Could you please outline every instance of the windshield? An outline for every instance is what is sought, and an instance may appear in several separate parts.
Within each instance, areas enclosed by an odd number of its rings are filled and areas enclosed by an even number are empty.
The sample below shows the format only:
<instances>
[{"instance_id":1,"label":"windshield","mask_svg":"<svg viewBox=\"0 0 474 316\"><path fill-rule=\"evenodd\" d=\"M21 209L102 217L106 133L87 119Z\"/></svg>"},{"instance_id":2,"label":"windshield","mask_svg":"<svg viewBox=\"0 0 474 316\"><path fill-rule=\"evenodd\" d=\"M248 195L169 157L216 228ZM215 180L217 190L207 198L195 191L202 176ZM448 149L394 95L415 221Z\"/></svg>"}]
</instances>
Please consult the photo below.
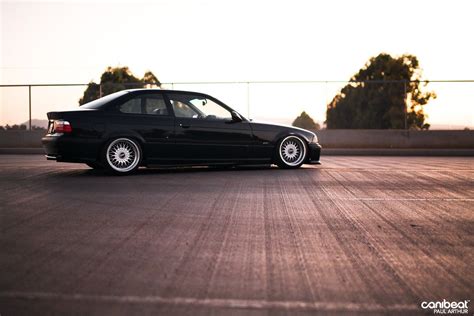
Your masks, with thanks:
<instances>
[{"instance_id":1,"label":"windshield","mask_svg":"<svg viewBox=\"0 0 474 316\"><path fill-rule=\"evenodd\" d=\"M122 90L123 91L116 92L112 94L106 96L87 103L81 106L83 108L94 109L98 109L102 107L105 104L111 101L128 93L128 91Z\"/></svg>"}]
</instances>

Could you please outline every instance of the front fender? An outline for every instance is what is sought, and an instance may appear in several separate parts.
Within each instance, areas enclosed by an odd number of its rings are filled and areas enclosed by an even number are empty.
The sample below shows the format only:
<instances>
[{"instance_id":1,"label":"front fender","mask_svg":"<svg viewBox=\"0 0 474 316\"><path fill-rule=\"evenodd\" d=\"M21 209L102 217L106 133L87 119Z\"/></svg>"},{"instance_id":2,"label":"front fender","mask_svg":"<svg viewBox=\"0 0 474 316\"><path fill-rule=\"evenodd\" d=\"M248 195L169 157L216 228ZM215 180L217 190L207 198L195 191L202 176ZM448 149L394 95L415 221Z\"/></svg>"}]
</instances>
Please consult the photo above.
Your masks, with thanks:
<instances>
[{"instance_id":1,"label":"front fender","mask_svg":"<svg viewBox=\"0 0 474 316\"><path fill-rule=\"evenodd\" d=\"M312 143L315 134L309 131L302 129L290 126L274 124L256 122L252 122L250 126L251 126L254 137L258 143L267 143L276 146L280 140L287 136L292 135L299 136L308 143Z\"/></svg>"}]
</instances>

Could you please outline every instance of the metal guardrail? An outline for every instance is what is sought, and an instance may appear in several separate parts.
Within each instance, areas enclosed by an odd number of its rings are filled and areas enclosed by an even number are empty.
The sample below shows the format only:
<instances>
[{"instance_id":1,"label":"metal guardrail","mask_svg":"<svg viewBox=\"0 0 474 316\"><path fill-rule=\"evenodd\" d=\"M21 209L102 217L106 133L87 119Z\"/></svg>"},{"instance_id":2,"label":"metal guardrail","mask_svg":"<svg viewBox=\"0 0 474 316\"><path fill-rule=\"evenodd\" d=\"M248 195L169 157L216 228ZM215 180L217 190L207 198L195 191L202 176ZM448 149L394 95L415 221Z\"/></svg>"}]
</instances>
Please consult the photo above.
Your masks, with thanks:
<instances>
[{"instance_id":1,"label":"metal guardrail","mask_svg":"<svg viewBox=\"0 0 474 316\"><path fill-rule=\"evenodd\" d=\"M107 83L107 85L114 84L112 85L131 86L143 85L146 86L170 86L172 91L176 85L227 85L232 84L247 85L247 107L249 113L250 101L250 85L267 84L313 84L350 83L380 84L389 83L403 83L405 93L406 95L406 85L411 82L428 83L474 83L474 80L293 80L285 81L272 80L268 81L219 81L183 82L171 82L149 83L145 82L141 83ZM52 83L30 84L0 84L0 88L23 87L28 88L28 120L29 124L28 129L32 130L32 87L64 87L87 86L93 82L88 83ZM99 95L102 96L102 84L98 84L100 91ZM405 129L407 129L406 112L405 113Z\"/></svg>"}]
</instances>

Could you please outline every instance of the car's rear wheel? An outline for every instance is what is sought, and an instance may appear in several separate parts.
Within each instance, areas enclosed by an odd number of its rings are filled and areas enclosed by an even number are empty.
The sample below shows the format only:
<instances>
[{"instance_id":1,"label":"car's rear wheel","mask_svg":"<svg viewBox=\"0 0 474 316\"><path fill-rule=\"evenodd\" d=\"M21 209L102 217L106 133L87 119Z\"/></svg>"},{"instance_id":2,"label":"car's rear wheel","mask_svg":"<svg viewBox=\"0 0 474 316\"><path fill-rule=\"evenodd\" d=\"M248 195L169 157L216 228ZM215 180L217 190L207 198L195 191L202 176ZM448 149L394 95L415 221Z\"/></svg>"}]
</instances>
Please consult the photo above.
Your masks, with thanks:
<instances>
[{"instance_id":1,"label":"car's rear wheel","mask_svg":"<svg viewBox=\"0 0 474 316\"><path fill-rule=\"evenodd\" d=\"M103 162L109 171L111 171L116 174L120 174L123 175L132 173L138 169L141 159L141 151L140 147L137 142L129 138L118 138L109 142L105 147L103 154Z\"/></svg>"},{"instance_id":2,"label":"car's rear wheel","mask_svg":"<svg viewBox=\"0 0 474 316\"><path fill-rule=\"evenodd\" d=\"M304 140L297 136L292 135L286 137L282 139L277 147L276 160L277 165L281 168L289 169L294 168L299 168L303 164L306 159L307 153L307 146Z\"/></svg>"}]
</instances>

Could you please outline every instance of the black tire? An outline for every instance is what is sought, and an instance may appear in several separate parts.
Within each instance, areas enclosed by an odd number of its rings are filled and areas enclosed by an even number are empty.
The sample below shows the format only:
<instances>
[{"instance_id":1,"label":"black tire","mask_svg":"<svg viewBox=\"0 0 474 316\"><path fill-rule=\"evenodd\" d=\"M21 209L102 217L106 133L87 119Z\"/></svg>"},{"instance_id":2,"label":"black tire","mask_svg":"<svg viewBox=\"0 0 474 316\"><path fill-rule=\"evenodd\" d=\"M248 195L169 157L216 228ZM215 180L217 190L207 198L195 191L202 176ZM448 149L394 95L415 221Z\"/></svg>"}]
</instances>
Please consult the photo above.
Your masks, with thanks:
<instances>
[{"instance_id":1,"label":"black tire","mask_svg":"<svg viewBox=\"0 0 474 316\"><path fill-rule=\"evenodd\" d=\"M276 163L280 168L287 169L295 169L301 167L307 159L308 150L306 142L298 136L294 135L290 135L282 139L278 144L276 148L275 159Z\"/></svg>"},{"instance_id":2,"label":"black tire","mask_svg":"<svg viewBox=\"0 0 474 316\"><path fill-rule=\"evenodd\" d=\"M102 164L110 173L118 175L127 175L136 171L140 165L142 158L142 151L140 145L136 140L126 137L121 137L113 139L106 143L102 150L101 157Z\"/></svg>"},{"instance_id":3,"label":"black tire","mask_svg":"<svg viewBox=\"0 0 474 316\"><path fill-rule=\"evenodd\" d=\"M101 163L95 162L90 162L86 163L86 165L93 169L98 170L104 169L103 165L99 164Z\"/></svg>"}]
</instances>

